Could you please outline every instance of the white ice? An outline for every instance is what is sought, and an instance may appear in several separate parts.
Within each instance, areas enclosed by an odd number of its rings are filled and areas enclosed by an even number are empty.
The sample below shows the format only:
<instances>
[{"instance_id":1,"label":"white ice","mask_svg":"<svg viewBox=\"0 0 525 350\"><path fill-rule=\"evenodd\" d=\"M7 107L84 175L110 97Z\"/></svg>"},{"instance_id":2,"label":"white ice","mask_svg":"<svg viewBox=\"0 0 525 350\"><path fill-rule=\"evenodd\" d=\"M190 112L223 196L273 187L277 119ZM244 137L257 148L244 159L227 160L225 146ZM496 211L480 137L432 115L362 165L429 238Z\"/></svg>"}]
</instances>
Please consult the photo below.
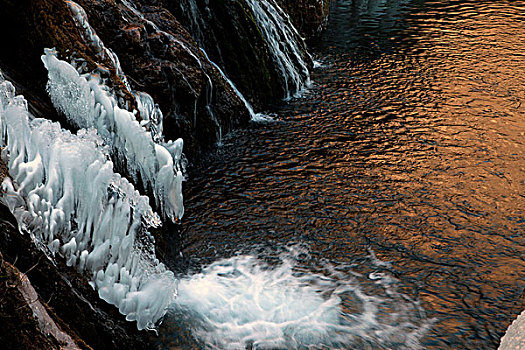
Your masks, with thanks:
<instances>
[{"instance_id":1,"label":"white ice","mask_svg":"<svg viewBox=\"0 0 525 350\"><path fill-rule=\"evenodd\" d=\"M92 284L98 291L101 298L118 307L128 320L135 320L139 329L152 328L165 313L167 307L175 296L175 277L155 257L154 239L146 228L160 225L160 218L151 209L148 198L140 195L126 179L115 173L103 140L94 129L80 129L76 135L61 128L59 124L43 119L33 119L27 108L27 103L22 96L15 96L14 86L0 75L0 117L2 156L8 167L10 176L2 183L3 199L17 219L22 230L30 232L36 243L52 254L59 254L64 257L68 265L75 266L92 277ZM181 145L172 145L167 158L180 157ZM85 84L78 89L86 96L91 96ZM72 70L60 70L60 74L76 76ZM164 159L165 164L161 168L173 165ZM78 110L84 105L67 108Z\"/></svg>"},{"instance_id":2,"label":"white ice","mask_svg":"<svg viewBox=\"0 0 525 350\"><path fill-rule=\"evenodd\" d=\"M55 107L63 113L71 123L81 128L94 127L106 145L108 145L113 158L125 163L127 172L132 178L135 184L141 181L149 192L153 193L157 204L164 216L174 221L182 218L184 211L182 199L183 166L181 154L183 145L182 139L167 143L155 142L154 135L143 127L136 119L133 113L119 107L116 99L109 90L100 80L98 76L93 74L80 75L74 67L67 62L58 59L54 50L47 49L41 59L48 71L48 92ZM139 94L139 110L148 111L150 118L163 118L155 110L153 101L146 94Z\"/></svg>"}]
</instances>

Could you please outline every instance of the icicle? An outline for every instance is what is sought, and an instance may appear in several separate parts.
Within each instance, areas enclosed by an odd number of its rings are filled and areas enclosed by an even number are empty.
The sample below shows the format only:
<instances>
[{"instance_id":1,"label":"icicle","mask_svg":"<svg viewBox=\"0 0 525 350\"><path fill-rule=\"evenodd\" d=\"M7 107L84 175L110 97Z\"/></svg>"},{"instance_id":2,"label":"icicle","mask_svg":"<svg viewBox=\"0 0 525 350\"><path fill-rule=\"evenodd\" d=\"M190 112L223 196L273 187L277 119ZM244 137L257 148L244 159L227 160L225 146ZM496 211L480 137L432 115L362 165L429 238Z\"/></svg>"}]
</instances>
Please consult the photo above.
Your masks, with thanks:
<instances>
[{"instance_id":1,"label":"icicle","mask_svg":"<svg viewBox=\"0 0 525 350\"><path fill-rule=\"evenodd\" d=\"M102 139L95 131L82 129L75 135L61 128L59 124L43 119L35 119L29 114L26 101L22 96L14 96L13 84L4 80L0 73L0 125L2 132L1 144L6 148L3 154L13 181L8 176L2 184L3 200L11 210L22 228L29 231L52 255L59 253L65 258L67 264L92 274L94 286L98 289L100 297L119 308L129 320L136 320L139 329L150 328L163 316L175 293L175 277L155 257L154 238L145 230L149 226L160 226L160 219L151 209L148 198L139 194L127 180L114 172ZM180 160L182 153L182 140L167 145L168 158ZM180 190L180 168L173 166L171 177L177 185L161 187L163 191L175 188L174 195ZM170 208L174 213L182 208ZM67 75L73 71L66 69Z\"/></svg>"}]
</instances>

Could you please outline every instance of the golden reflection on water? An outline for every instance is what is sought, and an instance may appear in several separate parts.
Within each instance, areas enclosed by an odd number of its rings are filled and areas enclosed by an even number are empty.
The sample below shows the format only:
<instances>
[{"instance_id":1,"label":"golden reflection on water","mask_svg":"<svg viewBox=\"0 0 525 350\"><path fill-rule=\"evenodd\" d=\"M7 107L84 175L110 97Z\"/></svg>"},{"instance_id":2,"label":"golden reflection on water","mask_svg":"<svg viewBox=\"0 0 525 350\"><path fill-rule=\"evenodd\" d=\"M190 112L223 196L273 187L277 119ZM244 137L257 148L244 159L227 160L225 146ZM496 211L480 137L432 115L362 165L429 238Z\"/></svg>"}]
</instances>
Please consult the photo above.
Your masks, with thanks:
<instances>
[{"instance_id":1,"label":"golden reflection on water","mask_svg":"<svg viewBox=\"0 0 525 350\"><path fill-rule=\"evenodd\" d=\"M223 149L215 163L201 172L207 176L194 176L188 185L194 187L187 197L188 255L232 254L239 246L262 243L283 244L292 241L307 241L313 251L332 261L349 261L367 253L368 246L384 261L391 261L412 295L419 298L430 315L439 318L427 342L428 348L495 348L508 323L524 308L525 242L525 1L386 1L338 0L342 15L334 17L321 43L323 55L329 54L329 64L314 75L317 85L306 99L296 101L284 109L282 122L249 130Z\"/></svg>"}]
</instances>

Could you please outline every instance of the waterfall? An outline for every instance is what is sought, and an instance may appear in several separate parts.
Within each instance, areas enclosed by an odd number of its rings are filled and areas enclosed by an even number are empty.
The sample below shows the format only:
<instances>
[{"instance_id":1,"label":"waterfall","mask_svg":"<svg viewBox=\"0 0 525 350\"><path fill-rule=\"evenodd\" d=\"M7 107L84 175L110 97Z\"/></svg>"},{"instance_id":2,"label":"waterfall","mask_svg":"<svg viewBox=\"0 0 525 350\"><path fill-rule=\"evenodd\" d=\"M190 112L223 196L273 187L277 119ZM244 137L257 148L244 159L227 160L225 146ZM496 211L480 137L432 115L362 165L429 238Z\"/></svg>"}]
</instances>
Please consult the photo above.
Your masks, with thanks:
<instances>
[{"instance_id":1,"label":"waterfall","mask_svg":"<svg viewBox=\"0 0 525 350\"><path fill-rule=\"evenodd\" d=\"M206 24L202 21L202 16L195 1L196 0L180 0L179 5L181 9L186 16L186 18L189 22L190 30L189 30L191 34L198 43L202 46L204 41L203 34L204 30L202 29L206 27Z\"/></svg>"},{"instance_id":2,"label":"waterfall","mask_svg":"<svg viewBox=\"0 0 525 350\"><path fill-rule=\"evenodd\" d=\"M282 79L286 94L285 99L289 99L300 94L303 89L309 85L310 81L309 71L307 62L310 58L303 40L291 22L289 17L274 0L245 0L252 11L258 27L263 35L274 63ZM203 31L211 32L206 26L195 0L182 0L179 4L189 23L189 30L203 51L204 40ZM218 68L224 78L246 105L246 101L234 84L213 61L208 58L208 61ZM249 110L252 116L252 120L259 120L262 115L256 115ZM221 55L220 44L217 53Z\"/></svg>"},{"instance_id":3,"label":"waterfall","mask_svg":"<svg viewBox=\"0 0 525 350\"><path fill-rule=\"evenodd\" d=\"M177 282L173 274L155 257L155 240L148 230L159 227L164 219L178 222L184 214L182 183L184 179L183 140L164 141L162 112L151 96L144 92L133 90L120 64L118 56L106 46L89 23L84 9L73 1L66 1L83 42L93 50L95 61L101 64L97 71L87 72L85 63L61 61L54 49L46 49L41 59L48 73L47 91L54 108L63 114L71 125L79 129L76 133L63 129L60 124L30 115L25 97L15 95L15 87L0 74L0 144L2 148L2 160L8 165L9 175L2 183L2 200L14 214L22 231L28 232L40 248L50 257L62 256L67 264L90 276L90 283L102 299L118 307L128 320L136 321L139 329L153 329L174 300ZM273 0L260 2L248 1L286 86L286 97L291 98L309 82L308 68L304 58L307 53L297 44L299 36L287 17ZM130 1L122 0L122 4L143 20L160 35L179 46L193 58L205 76L206 110L216 125L218 142L222 139L222 128L213 108L214 87L208 63L214 67L248 110L253 120L267 120L260 114L256 114L251 105L218 65L208 58L205 50L195 53L183 42L144 17ZM131 111L125 101L117 99L115 92L97 72L109 72L115 75L135 99L137 110ZM150 206L149 198L138 191L134 186L141 186L154 200L162 219ZM194 2L190 0L192 14L197 10ZM197 113L195 109L193 124L197 128ZM123 169L126 174L119 174L117 170Z\"/></svg>"},{"instance_id":4,"label":"waterfall","mask_svg":"<svg viewBox=\"0 0 525 350\"><path fill-rule=\"evenodd\" d=\"M217 140L220 145L222 138L222 127L214 112L212 103L213 97L213 86L212 79L206 71L199 57L195 54L182 42L169 33L160 29L155 23L146 19L142 13L136 9L135 5L131 2L126 0L122 0L122 3L130 10L141 19L147 23L158 33L168 38L170 42L174 42L184 49L196 62L206 78L206 105L205 107L208 114L215 124L217 128ZM197 100L195 103L193 126L196 127L197 109Z\"/></svg>"},{"instance_id":5,"label":"waterfall","mask_svg":"<svg viewBox=\"0 0 525 350\"><path fill-rule=\"evenodd\" d=\"M304 56L308 55L304 47L298 47L303 40L291 22L289 18L274 0L245 0L252 10L259 27L265 38L274 62L278 68L284 81L286 92L286 99L289 99L299 94L310 83L309 68Z\"/></svg>"},{"instance_id":6,"label":"waterfall","mask_svg":"<svg viewBox=\"0 0 525 350\"><path fill-rule=\"evenodd\" d=\"M206 52L203 48L200 48L202 52L206 58L219 72L223 78L228 84L241 101L242 101L249 113L252 121L258 122L263 121L267 121L272 120L272 118L262 113L255 113L255 112L252 106L238 89L235 85L226 75L220 67L214 62L210 60Z\"/></svg>"}]
</instances>

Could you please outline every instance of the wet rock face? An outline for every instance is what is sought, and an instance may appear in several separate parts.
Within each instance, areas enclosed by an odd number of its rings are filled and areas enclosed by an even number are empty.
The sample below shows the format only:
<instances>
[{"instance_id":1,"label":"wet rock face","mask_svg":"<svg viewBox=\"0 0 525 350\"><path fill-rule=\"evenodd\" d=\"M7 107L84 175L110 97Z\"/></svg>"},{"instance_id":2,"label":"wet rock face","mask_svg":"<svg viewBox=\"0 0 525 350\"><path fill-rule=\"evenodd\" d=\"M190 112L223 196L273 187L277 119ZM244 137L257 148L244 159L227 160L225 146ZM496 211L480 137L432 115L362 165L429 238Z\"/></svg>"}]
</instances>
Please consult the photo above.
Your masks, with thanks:
<instances>
[{"instance_id":1,"label":"wet rock face","mask_svg":"<svg viewBox=\"0 0 525 350\"><path fill-rule=\"evenodd\" d=\"M165 116L164 132L167 139L183 138L185 142L185 153L190 155L214 143L233 128L247 122L249 116L242 103L222 78L219 73L205 58L190 35L170 12L160 6L146 6L138 2L125 4L111 0L99 1L81 0L77 3L85 9L92 25L106 45L118 55L123 69L135 89L149 93L160 106Z\"/></svg>"},{"instance_id":2,"label":"wet rock face","mask_svg":"<svg viewBox=\"0 0 525 350\"><path fill-rule=\"evenodd\" d=\"M34 348L45 349L59 349L63 346L69 349L89 349L90 347L86 344L64 324L60 325L49 315L53 313L38 296L36 292L25 275L20 272L17 268L6 261L0 256L0 273L2 281L0 285L0 319L2 319L2 327L0 327L0 340L4 348L11 349L30 349Z\"/></svg>"},{"instance_id":3,"label":"wet rock face","mask_svg":"<svg viewBox=\"0 0 525 350\"><path fill-rule=\"evenodd\" d=\"M136 5L143 15L119 1L109 0L78 0L78 4L86 11L89 22L106 46L116 53L133 89L149 93L160 106L165 118L164 129L167 140L182 137L185 141L185 153L189 156L214 144L220 136L249 121L249 115L243 104L214 67L206 60L193 39L171 13L161 7ZM3 33L15 33L0 53L0 67L21 86L20 90L32 101L32 91L45 91L46 72L39 58L45 47L56 47L59 57L69 60L73 59L86 62L86 71L98 70L105 75L106 82L130 109L136 105L133 97L125 87L113 68L111 63L97 55L92 46L84 40L73 20L71 11L64 0L1 0L0 28ZM46 104L45 113L51 110L48 97L39 92L34 92ZM66 122L57 116L61 122Z\"/></svg>"},{"instance_id":4,"label":"wet rock face","mask_svg":"<svg viewBox=\"0 0 525 350\"><path fill-rule=\"evenodd\" d=\"M303 36L308 39L316 35L323 27L326 22L329 11L329 0L304 0L300 1L294 0L278 0L281 6L289 15L294 25Z\"/></svg>"},{"instance_id":5,"label":"wet rock face","mask_svg":"<svg viewBox=\"0 0 525 350\"><path fill-rule=\"evenodd\" d=\"M202 47L206 49L211 59L221 66L229 78L233 80L239 89L251 103L259 109L270 103L276 102L285 96L284 82L275 63L272 59L269 49L261 31L257 24L253 14L245 0L183 0L179 1L159 0L145 0L141 2L161 4L175 14L176 16ZM290 16L290 20L297 28L300 34L307 39L313 36L320 30L328 15L329 0L278 0L277 2Z\"/></svg>"}]
</instances>

